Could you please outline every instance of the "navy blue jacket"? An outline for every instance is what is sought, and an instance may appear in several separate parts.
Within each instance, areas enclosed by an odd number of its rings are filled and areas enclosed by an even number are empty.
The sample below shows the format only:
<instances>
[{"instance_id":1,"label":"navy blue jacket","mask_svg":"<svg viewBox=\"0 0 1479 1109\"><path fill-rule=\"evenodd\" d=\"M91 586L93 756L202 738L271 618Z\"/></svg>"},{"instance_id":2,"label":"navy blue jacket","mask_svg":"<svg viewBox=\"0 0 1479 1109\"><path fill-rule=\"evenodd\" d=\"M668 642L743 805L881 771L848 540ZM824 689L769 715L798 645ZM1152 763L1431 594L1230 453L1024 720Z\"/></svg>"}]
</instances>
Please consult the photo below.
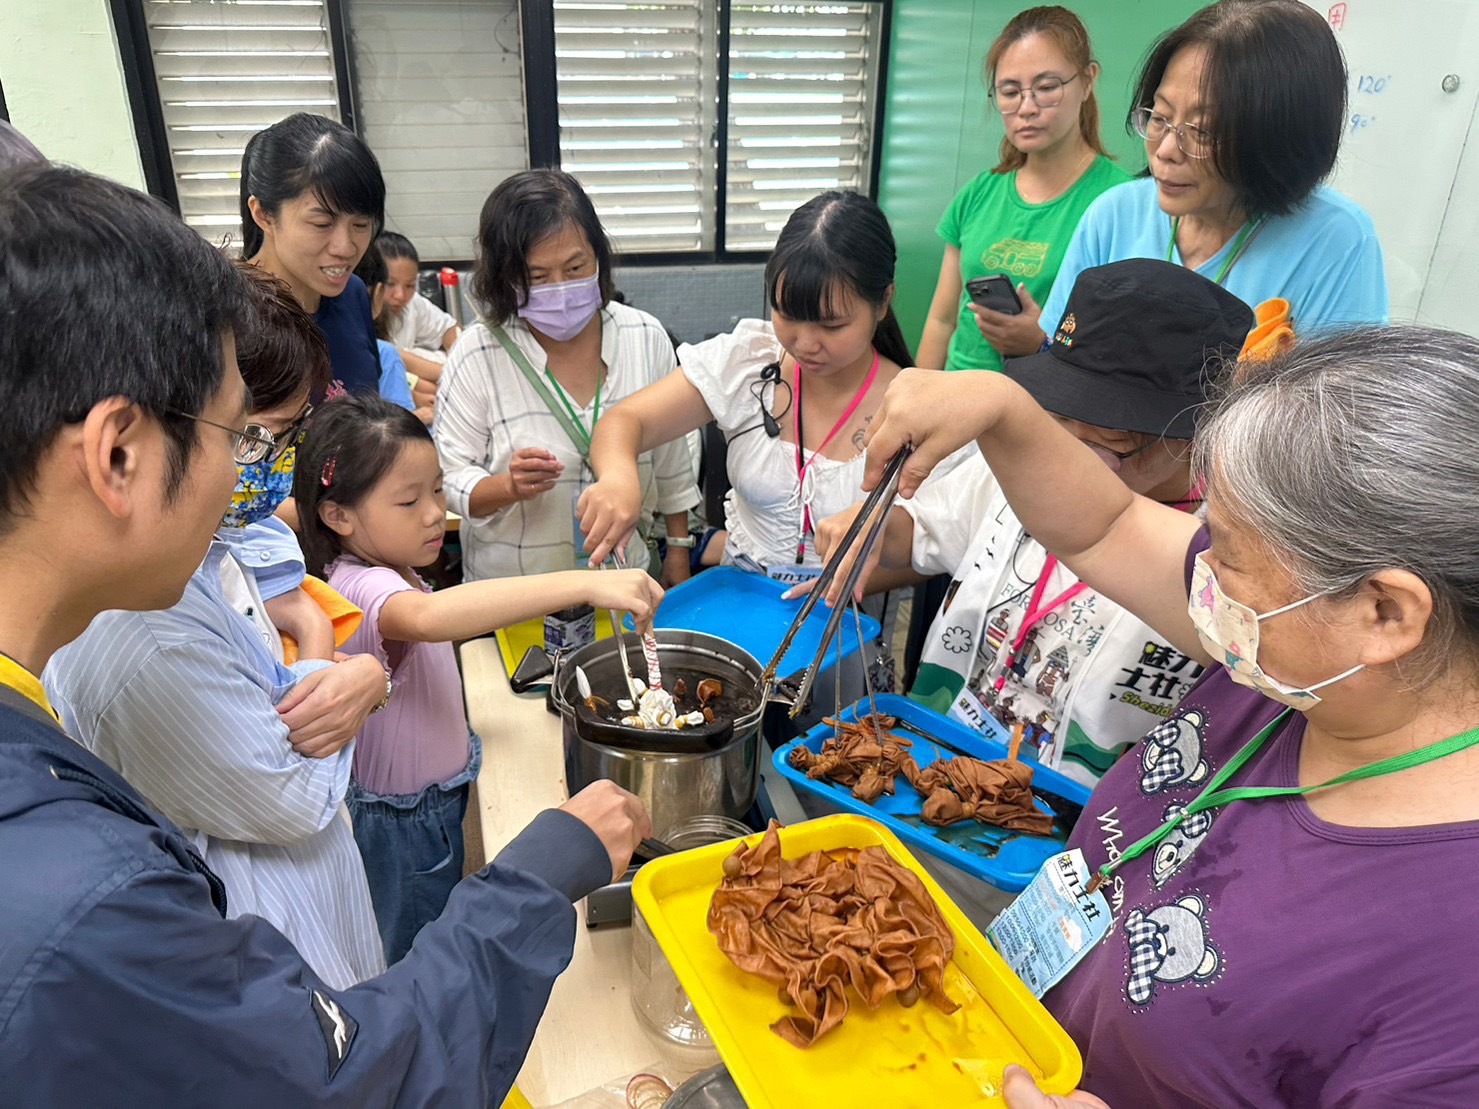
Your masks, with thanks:
<instances>
[{"instance_id":1,"label":"navy blue jacket","mask_svg":"<svg viewBox=\"0 0 1479 1109\"><path fill-rule=\"evenodd\" d=\"M562 811L545 811L484 870L458 884L441 918L424 928L407 957L381 976L348 990L328 990L279 931L254 916L224 920L225 891L170 822L152 813L119 775L70 739L38 709L7 688L0 691L0 1105L187 1105L483 1106L500 1104L522 1064L554 979L571 959L575 924L572 902L610 879L610 858L590 828Z\"/></svg>"}]
</instances>

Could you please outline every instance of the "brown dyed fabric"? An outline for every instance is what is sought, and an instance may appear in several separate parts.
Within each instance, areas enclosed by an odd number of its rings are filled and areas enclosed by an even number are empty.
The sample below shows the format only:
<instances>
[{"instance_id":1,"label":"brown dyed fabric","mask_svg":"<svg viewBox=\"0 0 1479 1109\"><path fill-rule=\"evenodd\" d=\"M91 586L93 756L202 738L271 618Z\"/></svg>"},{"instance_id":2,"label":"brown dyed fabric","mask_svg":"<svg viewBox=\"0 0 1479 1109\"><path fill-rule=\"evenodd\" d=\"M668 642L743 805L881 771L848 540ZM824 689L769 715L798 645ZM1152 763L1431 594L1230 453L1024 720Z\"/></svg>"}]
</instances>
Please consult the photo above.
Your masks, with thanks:
<instances>
[{"instance_id":1,"label":"brown dyed fabric","mask_svg":"<svg viewBox=\"0 0 1479 1109\"><path fill-rule=\"evenodd\" d=\"M792 751L790 763L813 779L824 778L852 787L852 796L870 804L885 794L893 795L895 778L912 742L889 732L896 720L888 716L869 714L856 723L827 718L824 722L834 727L834 735L825 740L820 751L815 754L799 746Z\"/></svg>"},{"instance_id":2,"label":"brown dyed fabric","mask_svg":"<svg viewBox=\"0 0 1479 1109\"><path fill-rule=\"evenodd\" d=\"M1036 806L1031 791L1032 769L1026 764L1017 760L987 762L965 756L938 759L922 771L909 753L911 741L890 732L897 719L868 713L856 723L825 719L836 731L815 754L799 746L791 751L791 764L813 779L824 778L852 788L852 796L868 804L895 792L895 778L900 772L925 799L920 814L926 824L941 827L969 819L1019 832L1042 835L1051 834L1053 817Z\"/></svg>"},{"instance_id":3,"label":"brown dyed fabric","mask_svg":"<svg viewBox=\"0 0 1479 1109\"><path fill-rule=\"evenodd\" d=\"M888 856L881 847L814 853L792 861L782 860L778 825L774 821L755 848L738 847L726 865L727 874L711 900L707 922L720 947L735 965L779 985L784 999L801 1010L772 1024L770 1029L797 1047L806 1047L840 1024L849 1009L849 987L871 1009L877 1009L893 993L906 1005L924 996L946 1014L959 1008L943 990L943 973L953 954L954 936L918 877Z\"/></svg>"},{"instance_id":4,"label":"brown dyed fabric","mask_svg":"<svg viewBox=\"0 0 1479 1109\"><path fill-rule=\"evenodd\" d=\"M1051 834L1053 817L1035 806L1031 789L1032 768L1023 762L999 760L988 762L964 756L958 756L948 759L938 759L922 770L910 759L901 769L915 789L926 798L920 813L924 822L936 826L945 826L962 820L971 819L1016 831L1042 835Z\"/></svg>"}]
</instances>

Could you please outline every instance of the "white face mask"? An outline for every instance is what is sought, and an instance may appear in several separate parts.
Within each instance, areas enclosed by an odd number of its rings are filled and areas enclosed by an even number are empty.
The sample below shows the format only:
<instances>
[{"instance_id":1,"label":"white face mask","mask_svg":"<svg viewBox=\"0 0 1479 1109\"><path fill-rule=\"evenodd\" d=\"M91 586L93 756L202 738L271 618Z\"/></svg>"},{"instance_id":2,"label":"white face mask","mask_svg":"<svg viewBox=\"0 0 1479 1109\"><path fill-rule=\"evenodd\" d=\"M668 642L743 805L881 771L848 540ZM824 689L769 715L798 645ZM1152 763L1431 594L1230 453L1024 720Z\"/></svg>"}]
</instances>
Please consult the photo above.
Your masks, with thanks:
<instances>
[{"instance_id":1,"label":"white face mask","mask_svg":"<svg viewBox=\"0 0 1479 1109\"><path fill-rule=\"evenodd\" d=\"M1257 661L1260 622L1299 607L1327 594L1318 593L1263 614L1257 614L1248 606L1225 596L1203 554L1198 554L1195 560L1189 604L1189 614L1204 647L1213 658L1228 670L1233 680L1274 700L1305 712L1322 701L1315 691L1340 681L1364 669L1364 664L1307 688L1292 687L1275 679L1262 670Z\"/></svg>"}]
</instances>

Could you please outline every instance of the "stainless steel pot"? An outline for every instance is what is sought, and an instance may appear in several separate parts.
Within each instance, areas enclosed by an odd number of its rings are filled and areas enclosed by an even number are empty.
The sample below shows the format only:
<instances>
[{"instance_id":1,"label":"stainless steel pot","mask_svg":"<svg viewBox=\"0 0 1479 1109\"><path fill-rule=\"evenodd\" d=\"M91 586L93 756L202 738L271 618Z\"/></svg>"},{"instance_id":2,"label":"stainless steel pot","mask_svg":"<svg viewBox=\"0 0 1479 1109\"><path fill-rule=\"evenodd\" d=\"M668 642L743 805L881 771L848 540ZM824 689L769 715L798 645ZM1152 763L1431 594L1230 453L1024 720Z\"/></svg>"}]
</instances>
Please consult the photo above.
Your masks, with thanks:
<instances>
[{"instance_id":1,"label":"stainless steel pot","mask_svg":"<svg viewBox=\"0 0 1479 1109\"><path fill-rule=\"evenodd\" d=\"M758 698L761 664L741 648L716 636L684 630L660 629L655 632L665 687L670 687L682 676L692 690L700 678L717 678L724 686L715 724L681 731L650 731L610 722L592 713L576 691L575 668L585 671L593 691L611 701L626 696L620 658L613 639L603 639L557 658L551 684L551 700L561 715L567 786L572 793L594 781L607 777L639 796L650 811L654 828L666 828L698 815L720 815L742 820L758 796L761 705ZM642 652L639 638L626 634L627 651L636 666L641 667Z\"/></svg>"}]
</instances>

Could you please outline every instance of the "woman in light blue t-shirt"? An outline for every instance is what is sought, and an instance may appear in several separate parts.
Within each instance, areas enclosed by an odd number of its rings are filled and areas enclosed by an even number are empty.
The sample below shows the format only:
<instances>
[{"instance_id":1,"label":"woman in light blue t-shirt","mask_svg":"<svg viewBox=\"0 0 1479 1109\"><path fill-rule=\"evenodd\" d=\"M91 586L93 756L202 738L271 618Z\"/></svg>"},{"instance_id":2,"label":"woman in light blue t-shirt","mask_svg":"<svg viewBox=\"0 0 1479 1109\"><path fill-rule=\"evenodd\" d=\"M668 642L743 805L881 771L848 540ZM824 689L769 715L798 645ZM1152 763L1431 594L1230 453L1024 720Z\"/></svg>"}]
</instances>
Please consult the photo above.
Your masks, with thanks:
<instances>
[{"instance_id":1,"label":"woman in light blue t-shirt","mask_svg":"<svg viewBox=\"0 0 1479 1109\"><path fill-rule=\"evenodd\" d=\"M1165 258L1198 271L1254 306L1272 298L1287 299L1295 332L1301 335L1339 324L1386 323L1388 300L1380 246L1368 214L1351 200L1320 184L1333 169L1345 120L1346 72L1338 44L1327 22L1299 0L1225 0L1201 10L1157 41L1139 77L1128 122L1146 141L1148 177L1106 191L1087 211L1071 242L1042 316L1050 328L1059 322L1070 289L1081 270L1130 257Z\"/></svg>"}]
</instances>

